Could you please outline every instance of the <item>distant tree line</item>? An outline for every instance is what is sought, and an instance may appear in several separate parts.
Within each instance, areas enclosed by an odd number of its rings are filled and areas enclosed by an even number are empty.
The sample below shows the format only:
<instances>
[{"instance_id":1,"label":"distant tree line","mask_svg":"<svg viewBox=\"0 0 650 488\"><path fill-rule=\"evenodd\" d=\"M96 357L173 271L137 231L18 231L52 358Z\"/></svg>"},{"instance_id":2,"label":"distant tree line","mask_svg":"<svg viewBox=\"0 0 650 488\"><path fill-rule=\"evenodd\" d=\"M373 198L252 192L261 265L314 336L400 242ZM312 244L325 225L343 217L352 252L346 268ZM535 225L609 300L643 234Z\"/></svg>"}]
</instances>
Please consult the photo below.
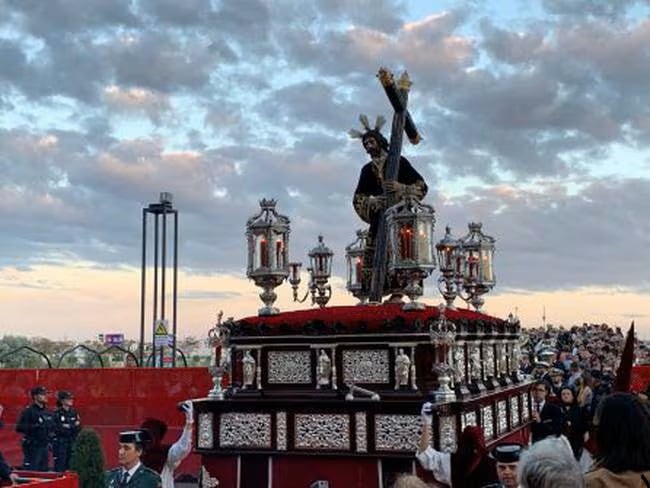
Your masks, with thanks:
<instances>
[{"instance_id":1,"label":"distant tree line","mask_svg":"<svg viewBox=\"0 0 650 488\"><path fill-rule=\"evenodd\" d=\"M110 347L96 340L78 342L67 340L53 340L41 337L31 337L12 335L6 335L0 338L0 368L9 368L30 369L54 367L65 368L84 368L124 366L128 361L129 354L115 348L105 351ZM207 366L209 362L209 356L199 354L200 339L189 337L178 341L177 348L182 351L188 366ZM127 340L119 347L137 356L138 352L138 342L133 340ZM145 344L145 354L150 355L150 344Z\"/></svg>"}]
</instances>

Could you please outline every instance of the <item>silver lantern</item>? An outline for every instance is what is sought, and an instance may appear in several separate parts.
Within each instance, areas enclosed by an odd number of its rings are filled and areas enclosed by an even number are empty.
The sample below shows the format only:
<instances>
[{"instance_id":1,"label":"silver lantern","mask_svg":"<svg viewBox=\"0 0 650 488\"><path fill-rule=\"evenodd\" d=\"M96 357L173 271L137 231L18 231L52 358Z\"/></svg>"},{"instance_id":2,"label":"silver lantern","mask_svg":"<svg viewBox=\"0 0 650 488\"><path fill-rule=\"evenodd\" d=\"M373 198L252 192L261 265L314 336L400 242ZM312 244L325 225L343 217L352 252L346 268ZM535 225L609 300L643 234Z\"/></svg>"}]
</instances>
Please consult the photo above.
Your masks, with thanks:
<instances>
[{"instance_id":1,"label":"silver lantern","mask_svg":"<svg viewBox=\"0 0 650 488\"><path fill-rule=\"evenodd\" d=\"M460 240L459 255L462 266L457 280L458 290L461 298L471 304L479 312L484 302L482 296L493 288L496 282L493 267L493 258L495 250L495 239L482 233L482 223L468 223L469 233Z\"/></svg>"},{"instance_id":2,"label":"silver lantern","mask_svg":"<svg viewBox=\"0 0 650 488\"><path fill-rule=\"evenodd\" d=\"M357 239L346 247L347 279L346 289L359 300L359 304L364 304L368 298L369 294L363 278L363 260L367 242L368 230L357 230Z\"/></svg>"},{"instance_id":3,"label":"silver lantern","mask_svg":"<svg viewBox=\"0 0 650 488\"><path fill-rule=\"evenodd\" d=\"M404 291L411 301L403 306L403 310L416 310L423 309L424 305L416 301L423 293L421 282L432 272L436 265L433 244L433 231L435 219L435 213L433 207L419 202L415 196L407 194L402 201L386 210L386 224L389 240L389 254L388 273L397 277L398 282L405 284Z\"/></svg>"},{"instance_id":4,"label":"silver lantern","mask_svg":"<svg viewBox=\"0 0 650 488\"><path fill-rule=\"evenodd\" d=\"M248 219L246 226L246 234L248 242L248 254L247 277L253 280L255 284L263 289L260 297L265 306L259 310L259 315L271 315L276 314L280 311L272 305L278 297L274 291L289 275L288 257L289 245L290 221L288 217L278 214L276 210L276 201L272 199L264 199L260 201L261 211L256 215Z\"/></svg>"},{"instance_id":5,"label":"silver lantern","mask_svg":"<svg viewBox=\"0 0 650 488\"><path fill-rule=\"evenodd\" d=\"M453 310L455 309L453 303L458 293L456 280L461 271L461 260L458 253L460 242L451 235L451 229L447 225L445 235L436 245L439 267L441 274L438 280L438 286L439 290L446 302L446 308Z\"/></svg>"},{"instance_id":6,"label":"silver lantern","mask_svg":"<svg viewBox=\"0 0 650 488\"><path fill-rule=\"evenodd\" d=\"M331 288L328 282L331 272L333 253L324 243L322 235L318 235L318 244L308 254L310 264L308 271L310 274L310 281L307 292L302 299L298 299L298 288L301 281L300 276L300 268L302 264L298 262L293 262L289 264L290 270L289 282L293 289L293 300L302 304L311 293L312 300L312 304L317 304L321 307L325 306L331 297Z\"/></svg>"}]
</instances>

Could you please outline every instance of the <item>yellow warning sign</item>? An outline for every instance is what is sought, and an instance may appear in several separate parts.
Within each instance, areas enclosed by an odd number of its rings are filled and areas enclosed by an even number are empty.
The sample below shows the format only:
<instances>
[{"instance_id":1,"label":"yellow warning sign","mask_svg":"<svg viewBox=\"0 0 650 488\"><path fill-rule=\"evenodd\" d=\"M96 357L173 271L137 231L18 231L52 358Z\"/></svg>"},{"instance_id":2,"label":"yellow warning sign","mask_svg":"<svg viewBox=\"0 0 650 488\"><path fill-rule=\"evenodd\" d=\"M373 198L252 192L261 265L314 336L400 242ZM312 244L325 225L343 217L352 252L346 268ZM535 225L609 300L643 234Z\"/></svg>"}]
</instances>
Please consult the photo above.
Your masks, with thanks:
<instances>
[{"instance_id":1,"label":"yellow warning sign","mask_svg":"<svg viewBox=\"0 0 650 488\"><path fill-rule=\"evenodd\" d=\"M167 326L167 320L157 320L156 323L155 331L155 335L166 336L168 335Z\"/></svg>"}]
</instances>

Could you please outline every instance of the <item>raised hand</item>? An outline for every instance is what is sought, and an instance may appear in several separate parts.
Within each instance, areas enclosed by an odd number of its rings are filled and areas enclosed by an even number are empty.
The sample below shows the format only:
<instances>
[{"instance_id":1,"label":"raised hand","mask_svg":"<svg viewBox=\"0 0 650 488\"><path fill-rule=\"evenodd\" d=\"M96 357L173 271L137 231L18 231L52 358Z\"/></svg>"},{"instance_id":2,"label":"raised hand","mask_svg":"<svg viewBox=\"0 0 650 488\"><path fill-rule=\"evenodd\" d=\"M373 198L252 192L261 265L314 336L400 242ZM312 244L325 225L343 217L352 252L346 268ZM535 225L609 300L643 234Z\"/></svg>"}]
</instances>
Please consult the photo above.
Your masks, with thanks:
<instances>
[{"instance_id":1,"label":"raised hand","mask_svg":"<svg viewBox=\"0 0 650 488\"><path fill-rule=\"evenodd\" d=\"M421 416L423 424L429 425L433 424L432 423L433 414L432 416L433 404L430 402L426 402L422 405L421 412Z\"/></svg>"}]
</instances>

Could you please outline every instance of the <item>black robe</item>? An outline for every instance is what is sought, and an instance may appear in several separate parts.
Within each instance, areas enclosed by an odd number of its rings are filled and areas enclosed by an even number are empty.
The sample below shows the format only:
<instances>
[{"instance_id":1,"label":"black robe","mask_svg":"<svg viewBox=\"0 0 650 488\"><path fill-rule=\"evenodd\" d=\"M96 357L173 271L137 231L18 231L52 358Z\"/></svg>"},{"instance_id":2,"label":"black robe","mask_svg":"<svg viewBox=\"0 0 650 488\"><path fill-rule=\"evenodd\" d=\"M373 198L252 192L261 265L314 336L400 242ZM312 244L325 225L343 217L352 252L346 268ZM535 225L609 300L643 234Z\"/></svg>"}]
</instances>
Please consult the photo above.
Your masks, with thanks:
<instances>
[{"instance_id":1,"label":"black robe","mask_svg":"<svg viewBox=\"0 0 650 488\"><path fill-rule=\"evenodd\" d=\"M363 166L354 195L353 204L356 212L363 221L369 224L368 235L363 260L364 280L368 289L373 266L377 231L381 217L386 209L382 206L373 205L371 197L384 196L383 184L388 164L384 163L380 173L377 165L371 161ZM420 200L426 195L428 188L422 177L412 166L406 158L400 157L399 169L397 178L397 182L410 186L416 196ZM386 283L383 291L387 293L398 285L394 283Z\"/></svg>"},{"instance_id":2,"label":"black robe","mask_svg":"<svg viewBox=\"0 0 650 488\"><path fill-rule=\"evenodd\" d=\"M384 163L382 174L378 173L377 166L371 161L364 165L361 171L356 189L354 193L353 205L360 218L370 225L369 232L373 238L376 234L378 222L385 209L377 210L369 209L367 203L367 197L372 196L380 196L384 195L383 183L388 164ZM400 161L397 182L407 185L417 185L417 195L420 200L426 195L428 188L422 177L412 166L406 158L400 156Z\"/></svg>"}]
</instances>

